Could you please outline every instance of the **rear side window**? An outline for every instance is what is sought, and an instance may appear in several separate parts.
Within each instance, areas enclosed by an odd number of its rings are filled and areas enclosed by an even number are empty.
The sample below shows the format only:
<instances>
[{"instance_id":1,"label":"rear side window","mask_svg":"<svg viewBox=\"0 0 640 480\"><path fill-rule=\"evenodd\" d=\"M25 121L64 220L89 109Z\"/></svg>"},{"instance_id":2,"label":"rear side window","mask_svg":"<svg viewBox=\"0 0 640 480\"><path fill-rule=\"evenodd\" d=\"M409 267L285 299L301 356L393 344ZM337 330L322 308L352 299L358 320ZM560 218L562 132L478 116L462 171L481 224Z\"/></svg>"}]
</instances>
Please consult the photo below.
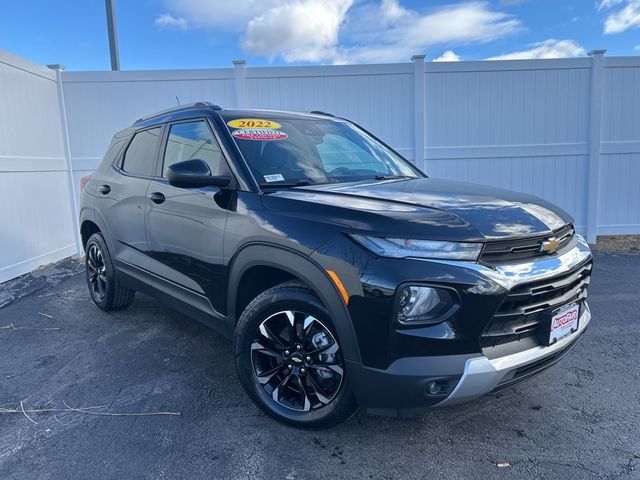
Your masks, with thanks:
<instances>
[{"instance_id":1,"label":"rear side window","mask_svg":"<svg viewBox=\"0 0 640 480\"><path fill-rule=\"evenodd\" d=\"M149 176L153 176L155 157L157 146L160 136L160 128L158 127L136 133L126 151L123 164L123 170L134 175Z\"/></svg>"},{"instance_id":2,"label":"rear side window","mask_svg":"<svg viewBox=\"0 0 640 480\"><path fill-rule=\"evenodd\" d=\"M114 140L109 147L107 151L104 156L102 164L105 165L109 165L113 164L116 158L120 152L123 146L124 146L125 140Z\"/></svg>"},{"instance_id":3,"label":"rear side window","mask_svg":"<svg viewBox=\"0 0 640 480\"><path fill-rule=\"evenodd\" d=\"M163 171L163 176L166 177L167 168L178 162L194 159L200 159L208 164L213 176L229 174L229 172L221 151L207 124L203 121L195 121L193 122L181 123L171 125L168 137L164 156Z\"/></svg>"}]
</instances>

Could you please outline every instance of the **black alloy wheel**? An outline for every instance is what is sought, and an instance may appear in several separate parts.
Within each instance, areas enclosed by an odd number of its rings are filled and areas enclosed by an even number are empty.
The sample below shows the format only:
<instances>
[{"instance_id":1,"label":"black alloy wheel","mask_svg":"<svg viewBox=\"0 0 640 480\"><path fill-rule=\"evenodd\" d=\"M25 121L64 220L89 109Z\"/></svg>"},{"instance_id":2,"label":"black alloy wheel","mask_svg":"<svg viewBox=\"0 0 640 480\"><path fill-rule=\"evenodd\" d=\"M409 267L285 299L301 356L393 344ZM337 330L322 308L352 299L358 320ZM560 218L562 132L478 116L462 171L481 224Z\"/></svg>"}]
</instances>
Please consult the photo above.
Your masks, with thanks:
<instances>
[{"instance_id":1,"label":"black alloy wheel","mask_svg":"<svg viewBox=\"0 0 640 480\"><path fill-rule=\"evenodd\" d=\"M94 242L89 248L87 252L86 267L87 268L88 282L93 296L100 301L101 301L106 297L107 287L106 264L105 266L103 255L98 245Z\"/></svg>"},{"instance_id":2,"label":"black alloy wheel","mask_svg":"<svg viewBox=\"0 0 640 480\"><path fill-rule=\"evenodd\" d=\"M299 281L291 281L273 287L259 294L244 310L236 326L235 338L236 365L242 386L254 403L269 415L282 422L301 428L327 428L346 421L357 411L358 405L351 391L345 357L331 316L314 292Z\"/></svg>"},{"instance_id":3,"label":"black alloy wheel","mask_svg":"<svg viewBox=\"0 0 640 480\"><path fill-rule=\"evenodd\" d=\"M106 311L125 308L131 304L135 296L135 291L121 285L115 271L107 245L100 232L93 234L87 241L85 248L85 264L87 285L93 301L100 308Z\"/></svg>"},{"instance_id":4,"label":"black alloy wheel","mask_svg":"<svg viewBox=\"0 0 640 480\"><path fill-rule=\"evenodd\" d=\"M273 400L283 406L297 411L308 411L320 408L330 403L336 396L342 384L344 373L344 365L339 345L328 328L320 321L311 315L303 312L286 310L272 314L259 325L255 338L251 346L253 369L258 383Z\"/></svg>"}]
</instances>

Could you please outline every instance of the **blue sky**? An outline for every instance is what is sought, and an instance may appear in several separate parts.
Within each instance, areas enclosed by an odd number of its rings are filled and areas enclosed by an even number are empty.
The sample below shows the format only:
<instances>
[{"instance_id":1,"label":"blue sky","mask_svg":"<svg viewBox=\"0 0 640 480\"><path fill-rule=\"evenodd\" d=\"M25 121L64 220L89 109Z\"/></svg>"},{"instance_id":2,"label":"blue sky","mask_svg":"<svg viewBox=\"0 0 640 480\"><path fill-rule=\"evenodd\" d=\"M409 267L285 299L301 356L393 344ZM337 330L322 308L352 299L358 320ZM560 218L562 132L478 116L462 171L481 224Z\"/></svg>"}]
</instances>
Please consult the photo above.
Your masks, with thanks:
<instances>
[{"instance_id":1,"label":"blue sky","mask_svg":"<svg viewBox=\"0 0 640 480\"><path fill-rule=\"evenodd\" d=\"M412 54L427 54L427 60L478 60L490 58L539 58L581 56L593 49L608 49L607 55L623 56L640 54L640 0L489 0L483 1L347 0L115 0L122 69L229 67L233 59L246 59L249 66L279 65L406 62ZM41 64L62 63L69 70L101 70L109 68L104 0L0 0L0 48Z\"/></svg>"}]
</instances>

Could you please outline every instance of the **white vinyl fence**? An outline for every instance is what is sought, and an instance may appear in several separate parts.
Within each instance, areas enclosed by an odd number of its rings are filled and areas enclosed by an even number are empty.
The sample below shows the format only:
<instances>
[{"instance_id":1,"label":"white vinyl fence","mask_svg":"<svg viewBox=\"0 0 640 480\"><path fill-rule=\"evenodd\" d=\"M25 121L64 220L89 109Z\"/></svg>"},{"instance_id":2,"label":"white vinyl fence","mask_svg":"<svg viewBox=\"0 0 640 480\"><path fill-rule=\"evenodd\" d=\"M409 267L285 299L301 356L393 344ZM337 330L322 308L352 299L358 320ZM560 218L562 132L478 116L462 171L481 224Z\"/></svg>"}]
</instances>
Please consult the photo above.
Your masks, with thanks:
<instances>
[{"instance_id":1,"label":"white vinyl fence","mask_svg":"<svg viewBox=\"0 0 640 480\"><path fill-rule=\"evenodd\" d=\"M75 208L71 191L70 171L65 152L59 97L57 75L55 71L26 61L5 52L0 52L0 282L26 273L41 265L75 254L77 247L74 237L74 219Z\"/></svg>"},{"instance_id":2,"label":"white vinyl fence","mask_svg":"<svg viewBox=\"0 0 640 480\"><path fill-rule=\"evenodd\" d=\"M606 57L597 51L590 57L572 59L442 63L425 63L422 55L405 64L249 68L242 62L235 62L234 68L222 69L104 72L61 72L60 108L68 126L62 137L73 171L76 196L80 176L90 173L97 165L115 131L124 128L143 115L181 104L206 100L228 107L272 108L299 111L319 110L350 118L376 134L432 176L488 184L536 194L563 207L576 217L576 227L593 242L597 234L640 234L640 57ZM9 223L10 231L26 229L28 225ZM14 244L1 238L0 248L12 248ZM5 117L0 118L0 131L4 130ZM0 90L7 88L0 76Z\"/></svg>"}]
</instances>

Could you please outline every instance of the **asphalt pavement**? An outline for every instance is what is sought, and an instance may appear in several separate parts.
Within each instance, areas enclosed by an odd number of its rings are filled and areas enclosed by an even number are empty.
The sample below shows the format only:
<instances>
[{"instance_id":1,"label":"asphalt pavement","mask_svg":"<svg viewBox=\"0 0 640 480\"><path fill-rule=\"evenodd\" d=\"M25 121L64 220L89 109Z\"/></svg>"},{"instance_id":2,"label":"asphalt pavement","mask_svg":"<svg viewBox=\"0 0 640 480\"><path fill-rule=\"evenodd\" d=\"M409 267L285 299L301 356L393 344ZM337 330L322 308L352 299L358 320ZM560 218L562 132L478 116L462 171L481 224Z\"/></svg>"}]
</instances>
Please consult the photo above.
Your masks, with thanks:
<instances>
[{"instance_id":1,"label":"asphalt pavement","mask_svg":"<svg viewBox=\"0 0 640 480\"><path fill-rule=\"evenodd\" d=\"M557 365L533 379L508 390L459 406L432 410L417 419L399 419L370 416L361 412L345 424L326 431L303 431L281 425L260 412L245 396L236 377L230 342L200 324L140 294L129 309L115 313L101 312L90 300L80 269L59 282L0 308L0 479L145 479L256 478L311 479L346 478L383 479L545 478L550 479L640 478L640 255L597 253L589 298L594 320L579 344ZM103 412L132 415L95 415ZM181 415L147 415L162 412Z\"/></svg>"}]
</instances>

